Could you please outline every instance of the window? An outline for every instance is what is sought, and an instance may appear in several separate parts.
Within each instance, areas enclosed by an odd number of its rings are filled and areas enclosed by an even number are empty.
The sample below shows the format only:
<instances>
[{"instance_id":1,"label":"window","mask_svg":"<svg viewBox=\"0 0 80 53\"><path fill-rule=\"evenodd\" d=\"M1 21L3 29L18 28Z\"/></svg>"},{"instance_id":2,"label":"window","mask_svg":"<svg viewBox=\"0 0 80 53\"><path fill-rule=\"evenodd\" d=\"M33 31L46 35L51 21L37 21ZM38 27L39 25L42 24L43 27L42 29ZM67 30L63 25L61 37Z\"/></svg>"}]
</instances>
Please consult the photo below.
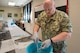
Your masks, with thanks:
<instances>
[{"instance_id":1,"label":"window","mask_svg":"<svg viewBox=\"0 0 80 53\"><path fill-rule=\"evenodd\" d=\"M31 19L30 17L31 11L31 2L27 4L23 7L24 19L24 21L29 23Z\"/></svg>"}]
</instances>

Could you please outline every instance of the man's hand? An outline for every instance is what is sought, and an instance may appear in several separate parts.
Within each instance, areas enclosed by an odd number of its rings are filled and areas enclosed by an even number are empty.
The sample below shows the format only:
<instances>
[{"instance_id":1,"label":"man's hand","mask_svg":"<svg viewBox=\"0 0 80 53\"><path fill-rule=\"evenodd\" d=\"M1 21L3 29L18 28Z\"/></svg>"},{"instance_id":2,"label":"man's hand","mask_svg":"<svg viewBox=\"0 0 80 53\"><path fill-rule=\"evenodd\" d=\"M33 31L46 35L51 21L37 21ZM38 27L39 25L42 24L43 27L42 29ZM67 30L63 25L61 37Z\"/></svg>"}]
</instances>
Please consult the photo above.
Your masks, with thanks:
<instances>
[{"instance_id":1,"label":"man's hand","mask_svg":"<svg viewBox=\"0 0 80 53\"><path fill-rule=\"evenodd\" d=\"M37 31L36 33L35 31L32 37L31 37L35 44L36 43L37 44L39 40L38 35Z\"/></svg>"},{"instance_id":2,"label":"man's hand","mask_svg":"<svg viewBox=\"0 0 80 53\"><path fill-rule=\"evenodd\" d=\"M41 49L43 49L47 48L51 45L51 41L52 40L49 39L45 40L43 43L42 41Z\"/></svg>"}]
</instances>

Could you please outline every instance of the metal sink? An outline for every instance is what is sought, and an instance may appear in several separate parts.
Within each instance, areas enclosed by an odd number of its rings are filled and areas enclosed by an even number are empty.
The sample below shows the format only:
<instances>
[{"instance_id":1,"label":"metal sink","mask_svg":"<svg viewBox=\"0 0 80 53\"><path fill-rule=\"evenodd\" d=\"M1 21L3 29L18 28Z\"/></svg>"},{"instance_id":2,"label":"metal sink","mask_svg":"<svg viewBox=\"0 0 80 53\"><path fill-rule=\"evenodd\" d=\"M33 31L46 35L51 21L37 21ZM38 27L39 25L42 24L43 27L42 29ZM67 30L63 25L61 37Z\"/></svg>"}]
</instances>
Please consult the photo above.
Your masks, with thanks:
<instances>
[{"instance_id":1,"label":"metal sink","mask_svg":"<svg viewBox=\"0 0 80 53\"><path fill-rule=\"evenodd\" d=\"M17 44L21 42L26 42L31 41L30 37L22 37L22 38L15 40L15 44Z\"/></svg>"}]
</instances>

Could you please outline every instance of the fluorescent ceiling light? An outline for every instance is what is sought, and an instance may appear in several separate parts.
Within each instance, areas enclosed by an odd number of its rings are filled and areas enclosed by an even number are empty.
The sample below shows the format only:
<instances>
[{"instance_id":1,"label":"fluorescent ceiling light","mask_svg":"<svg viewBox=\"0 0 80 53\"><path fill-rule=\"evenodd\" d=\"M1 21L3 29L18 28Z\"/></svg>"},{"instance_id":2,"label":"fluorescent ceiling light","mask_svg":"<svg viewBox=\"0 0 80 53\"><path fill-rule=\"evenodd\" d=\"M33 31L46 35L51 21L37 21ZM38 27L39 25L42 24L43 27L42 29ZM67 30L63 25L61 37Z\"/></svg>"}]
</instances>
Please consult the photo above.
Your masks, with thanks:
<instances>
[{"instance_id":1,"label":"fluorescent ceiling light","mask_svg":"<svg viewBox=\"0 0 80 53\"><path fill-rule=\"evenodd\" d=\"M8 5L13 6L15 6L15 3L13 2L8 2Z\"/></svg>"}]
</instances>

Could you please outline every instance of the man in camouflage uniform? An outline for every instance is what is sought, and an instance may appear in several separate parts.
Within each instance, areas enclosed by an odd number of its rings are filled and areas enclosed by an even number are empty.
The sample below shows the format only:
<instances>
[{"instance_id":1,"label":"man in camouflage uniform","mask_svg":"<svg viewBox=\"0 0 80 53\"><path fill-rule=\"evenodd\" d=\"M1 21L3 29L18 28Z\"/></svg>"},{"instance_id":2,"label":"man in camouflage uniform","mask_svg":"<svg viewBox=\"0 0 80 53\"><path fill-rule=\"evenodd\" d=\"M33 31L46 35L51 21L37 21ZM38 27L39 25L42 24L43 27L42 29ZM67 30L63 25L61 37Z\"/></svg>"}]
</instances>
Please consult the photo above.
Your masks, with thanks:
<instances>
[{"instance_id":1,"label":"man in camouflage uniform","mask_svg":"<svg viewBox=\"0 0 80 53\"><path fill-rule=\"evenodd\" d=\"M42 49L46 48L50 46L52 43L53 48L53 52L56 53L65 53L66 51L66 44L65 40L71 36L72 28L72 27L69 17L67 16L68 15L63 12L58 10L56 10L54 0L45 0L43 3L44 10L41 14L40 12L40 15L39 15L34 27L34 32L38 32L38 31L41 26L42 33L42 37L43 41L42 39L43 42L41 48L42 46ZM34 35L32 35L36 37L34 38L36 41L38 37Z\"/></svg>"}]
</instances>

